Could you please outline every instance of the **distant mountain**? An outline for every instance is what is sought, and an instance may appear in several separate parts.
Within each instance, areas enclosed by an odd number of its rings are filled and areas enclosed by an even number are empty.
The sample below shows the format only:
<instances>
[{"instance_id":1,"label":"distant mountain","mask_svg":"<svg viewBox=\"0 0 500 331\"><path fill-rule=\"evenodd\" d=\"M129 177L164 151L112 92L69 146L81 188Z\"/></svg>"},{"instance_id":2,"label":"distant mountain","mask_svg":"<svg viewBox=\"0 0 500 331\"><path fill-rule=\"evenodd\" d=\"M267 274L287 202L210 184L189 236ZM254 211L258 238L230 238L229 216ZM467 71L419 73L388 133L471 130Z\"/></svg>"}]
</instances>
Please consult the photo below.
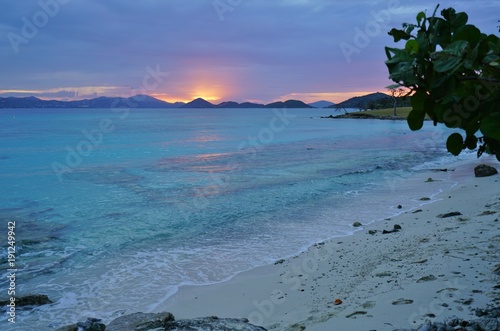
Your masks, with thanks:
<instances>
[{"instance_id":1,"label":"distant mountain","mask_svg":"<svg viewBox=\"0 0 500 331\"><path fill-rule=\"evenodd\" d=\"M280 101L265 105L265 108L314 108L310 106L301 101L297 100L288 100L284 102Z\"/></svg>"},{"instance_id":2,"label":"distant mountain","mask_svg":"<svg viewBox=\"0 0 500 331\"><path fill-rule=\"evenodd\" d=\"M212 104L202 98L198 98L188 103L179 102L173 103L166 102L147 95L137 95L129 98L115 97L102 97L73 101L44 100L34 97L0 97L0 108L187 108L282 108L311 108L315 107L340 108L364 108L376 101L377 105L389 100L390 102L390 97L386 94L377 92L363 96L355 97L338 104L334 104L327 101L321 101L315 102L309 105L299 100L291 100L275 102L266 105L262 104L247 102L240 103L232 101L223 102L217 105Z\"/></svg>"},{"instance_id":3,"label":"distant mountain","mask_svg":"<svg viewBox=\"0 0 500 331\"><path fill-rule=\"evenodd\" d=\"M227 102L223 102L215 106L218 108L239 108L239 103L233 101L229 101Z\"/></svg>"},{"instance_id":4,"label":"distant mountain","mask_svg":"<svg viewBox=\"0 0 500 331\"><path fill-rule=\"evenodd\" d=\"M211 103L207 101L202 98L198 98L194 100L190 102L189 102L180 108L213 108L216 106Z\"/></svg>"},{"instance_id":5,"label":"distant mountain","mask_svg":"<svg viewBox=\"0 0 500 331\"><path fill-rule=\"evenodd\" d=\"M115 97L102 97L73 101L44 100L34 97L26 97L22 98L10 97L4 98L0 97L0 108L175 108L181 105L178 103L170 103L145 95L137 95L129 98Z\"/></svg>"},{"instance_id":6,"label":"distant mountain","mask_svg":"<svg viewBox=\"0 0 500 331\"><path fill-rule=\"evenodd\" d=\"M171 108L181 108L187 103L183 102L176 102L172 103L172 105L173 107Z\"/></svg>"},{"instance_id":7,"label":"distant mountain","mask_svg":"<svg viewBox=\"0 0 500 331\"><path fill-rule=\"evenodd\" d=\"M372 93L367 95L355 97L349 99L337 104L326 107L329 108L354 108L363 109L367 108L367 107L370 102L377 101L388 98L390 99L390 96L383 93L378 92Z\"/></svg>"},{"instance_id":8,"label":"distant mountain","mask_svg":"<svg viewBox=\"0 0 500 331\"><path fill-rule=\"evenodd\" d=\"M248 102L244 102L239 105L239 108L262 108L266 105L262 104Z\"/></svg>"},{"instance_id":9,"label":"distant mountain","mask_svg":"<svg viewBox=\"0 0 500 331\"><path fill-rule=\"evenodd\" d=\"M335 103L328 101L323 100L319 101L307 104L315 108L325 108L330 106L335 105Z\"/></svg>"},{"instance_id":10,"label":"distant mountain","mask_svg":"<svg viewBox=\"0 0 500 331\"><path fill-rule=\"evenodd\" d=\"M261 108L265 106L262 104L252 103L248 102L240 103L242 104L232 101L228 101L230 102L223 102L217 105L216 107L219 108Z\"/></svg>"}]
</instances>

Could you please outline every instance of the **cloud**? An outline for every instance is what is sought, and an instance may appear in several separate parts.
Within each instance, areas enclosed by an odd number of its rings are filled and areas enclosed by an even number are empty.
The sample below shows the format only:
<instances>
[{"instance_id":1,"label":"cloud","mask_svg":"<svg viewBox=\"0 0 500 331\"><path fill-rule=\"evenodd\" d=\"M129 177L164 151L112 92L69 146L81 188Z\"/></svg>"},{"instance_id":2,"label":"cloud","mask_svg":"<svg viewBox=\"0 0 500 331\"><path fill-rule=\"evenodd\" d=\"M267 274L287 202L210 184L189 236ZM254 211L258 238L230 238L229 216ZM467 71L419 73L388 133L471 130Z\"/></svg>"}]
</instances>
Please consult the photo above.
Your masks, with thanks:
<instances>
[{"instance_id":1,"label":"cloud","mask_svg":"<svg viewBox=\"0 0 500 331\"><path fill-rule=\"evenodd\" d=\"M225 13L222 21L211 0L146 0L142 1L122 0L72 0L59 7L44 26L38 27L36 35L19 45L19 52L15 53L7 36L10 32L22 35L23 23L32 20L42 9L39 2L22 2L6 1L1 3L2 21L0 28L0 90L65 90L64 86L83 88L90 86L140 86L147 72L146 68L159 66L172 74L153 93L188 98L204 85L205 90L236 101L251 99L270 101L290 93L354 92L381 89L388 84L384 50L385 45L395 45L386 32L393 27L400 27L403 22L413 22L418 11L427 10L431 14L436 4L429 0L414 1L388 0L367 1L305 0L244 0L236 3ZM469 13L471 23L490 33L496 33L497 6L490 1L477 0L472 8L463 1L443 1L441 8L452 6ZM345 43L357 49L347 56L341 47ZM122 89L107 89L89 93L125 93ZM359 31L369 36L368 40L359 37ZM79 96L88 94L78 91Z\"/></svg>"}]
</instances>

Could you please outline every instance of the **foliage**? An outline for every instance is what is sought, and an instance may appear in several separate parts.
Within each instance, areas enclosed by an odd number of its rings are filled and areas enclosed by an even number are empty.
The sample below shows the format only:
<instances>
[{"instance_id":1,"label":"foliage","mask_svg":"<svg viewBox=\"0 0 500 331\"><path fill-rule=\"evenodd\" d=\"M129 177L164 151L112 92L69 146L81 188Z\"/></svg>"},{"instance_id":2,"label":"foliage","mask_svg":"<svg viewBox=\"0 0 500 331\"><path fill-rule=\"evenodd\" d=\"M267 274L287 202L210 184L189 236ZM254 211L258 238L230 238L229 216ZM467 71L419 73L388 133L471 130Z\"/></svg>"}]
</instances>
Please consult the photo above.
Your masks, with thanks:
<instances>
[{"instance_id":1,"label":"foliage","mask_svg":"<svg viewBox=\"0 0 500 331\"><path fill-rule=\"evenodd\" d=\"M426 113L435 123L444 123L448 128L463 128L465 137L459 133L452 133L446 143L448 151L455 155L467 148L473 150L478 148L478 158L484 151L494 154L500 162L500 39L496 36L483 34L475 25L467 24L468 16L464 11L458 13L452 8L441 10L441 17L436 16L438 5L432 16L428 18L425 12L420 12L416 17L417 24L404 23L402 29L393 29L388 33L394 38L394 42L406 41L403 49L386 47L387 65L391 79L398 84L388 88L407 87L409 91L412 109L408 117L409 127L413 130L418 130L422 127Z\"/></svg>"},{"instance_id":2,"label":"foliage","mask_svg":"<svg viewBox=\"0 0 500 331\"><path fill-rule=\"evenodd\" d=\"M400 87L390 87L389 89L388 87L393 103L393 116L397 116L397 107L398 99L404 96L406 92L405 89L404 89Z\"/></svg>"},{"instance_id":3,"label":"foliage","mask_svg":"<svg viewBox=\"0 0 500 331\"><path fill-rule=\"evenodd\" d=\"M369 101L364 108L371 109L372 109L394 108L394 106L395 100L398 107L410 106L410 102L408 98L402 96L398 97L394 100L394 98L390 96L386 97L388 98L383 98L375 100Z\"/></svg>"}]
</instances>

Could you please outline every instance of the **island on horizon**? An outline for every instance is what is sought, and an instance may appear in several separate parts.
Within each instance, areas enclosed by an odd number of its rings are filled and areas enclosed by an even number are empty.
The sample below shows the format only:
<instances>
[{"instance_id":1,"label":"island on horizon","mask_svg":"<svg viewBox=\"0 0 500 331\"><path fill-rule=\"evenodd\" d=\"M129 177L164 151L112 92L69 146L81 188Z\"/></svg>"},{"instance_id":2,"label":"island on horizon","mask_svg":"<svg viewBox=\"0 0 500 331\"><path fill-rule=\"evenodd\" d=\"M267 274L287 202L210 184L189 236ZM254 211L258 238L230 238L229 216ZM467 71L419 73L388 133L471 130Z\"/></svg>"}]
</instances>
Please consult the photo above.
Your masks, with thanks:
<instances>
[{"instance_id":1,"label":"island on horizon","mask_svg":"<svg viewBox=\"0 0 500 331\"><path fill-rule=\"evenodd\" d=\"M268 104L264 104L248 102L239 103L234 101L227 101L216 104L210 102L202 98L197 98L187 103L181 102L170 103L150 96L141 94L126 98L120 97L101 97L71 101L49 100L40 99L34 96L26 97L0 97L0 108L42 108L46 109L59 108L156 108L160 109L175 108L184 108L188 109L199 108L282 108L329 108L338 109L353 108L364 109L377 107L378 108L390 106L393 101L391 97L384 93L377 92L361 96L351 98L337 104L323 100L307 104L300 100L290 100L273 102Z\"/></svg>"}]
</instances>

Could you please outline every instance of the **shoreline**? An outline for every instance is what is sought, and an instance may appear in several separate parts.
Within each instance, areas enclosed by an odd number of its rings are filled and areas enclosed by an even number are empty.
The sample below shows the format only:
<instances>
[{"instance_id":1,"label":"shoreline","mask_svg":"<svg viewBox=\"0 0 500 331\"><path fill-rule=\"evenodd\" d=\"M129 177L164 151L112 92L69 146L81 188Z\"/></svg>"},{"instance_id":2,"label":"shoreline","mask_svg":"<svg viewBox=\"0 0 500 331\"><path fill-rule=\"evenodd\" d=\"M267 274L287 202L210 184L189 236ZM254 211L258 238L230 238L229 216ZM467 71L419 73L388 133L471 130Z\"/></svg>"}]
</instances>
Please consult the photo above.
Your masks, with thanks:
<instances>
[{"instance_id":1,"label":"shoreline","mask_svg":"<svg viewBox=\"0 0 500 331\"><path fill-rule=\"evenodd\" d=\"M347 113L347 114L323 116L320 118L325 119L368 119L389 120L395 120L402 121L407 120L407 117L401 116L395 116L391 115L383 116L369 114L365 114L361 112L357 113Z\"/></svg>"},{"instance_id":2,"label":"shoreline","mask_svg":"<svg viewBox=\"0 0 500 331\"><path fill-rule=\"evenodd\" d=\"M455 246L463 226L471 231L485 223L496 224L487 234L491 236L499 232L499 223L491 223L497 218L496 209L490 215L476 216L487 209L484 204L493 203L500 212L500 203L485 201L483 196L498 200L498 177L474 178L472 170L475 165L482 163L496 164L487 158L458 162L455 177L463 176L454 187L437 195L436 201L422 202L419 213L406 211L390 219L372 222L359 229L353 228L353 235L335 238L312 246L304 252L271 265L264 266L241 272L225 282L200 286L181 286L176 293L163 303L158 305L154 311L168 311L178 318L190 318L203 316L236 317L248 318L251 323L275 330L318 330L334 328L364 330L392 330L391 327L414 328L426 320L439 320L452 315L473 316L472 308L483 308L492 294L491 288L474 283L472 277L476 277L473 270L465 270L457 265L451 274L440 268L444 263L455 266L452 259L461 260L448 253L436 254L435 250L446 244L441 242L444 235L455 238ZM486 266L475 258L468 258L479 266L487 284L494 283L491 273ZM439 219L436 215L452 211L459 210L465 216ZM458 297L467 296L474 285L473 301L468 302L469 298L464 298L462 304L453 303ZM403 228L395 233L382 234L382 230L391 230L395 223ZM486 190L472 197L465 191L474 191L479 186ZM393 311L398 311L404 317L395 318ZM342 300L342 304L334 305L336 299ZM427 223L422 227L421 221L424 217ZM467 250L459 245L451 248ZM421 254L414 254L420 248L424 250ZM434 311L421 315L422 310ZM483 207L478 203L484 199ZM476 247L472 239L471 247ZM471 222L477 218L480 222Z\"/></svg>"}]
</instances>

